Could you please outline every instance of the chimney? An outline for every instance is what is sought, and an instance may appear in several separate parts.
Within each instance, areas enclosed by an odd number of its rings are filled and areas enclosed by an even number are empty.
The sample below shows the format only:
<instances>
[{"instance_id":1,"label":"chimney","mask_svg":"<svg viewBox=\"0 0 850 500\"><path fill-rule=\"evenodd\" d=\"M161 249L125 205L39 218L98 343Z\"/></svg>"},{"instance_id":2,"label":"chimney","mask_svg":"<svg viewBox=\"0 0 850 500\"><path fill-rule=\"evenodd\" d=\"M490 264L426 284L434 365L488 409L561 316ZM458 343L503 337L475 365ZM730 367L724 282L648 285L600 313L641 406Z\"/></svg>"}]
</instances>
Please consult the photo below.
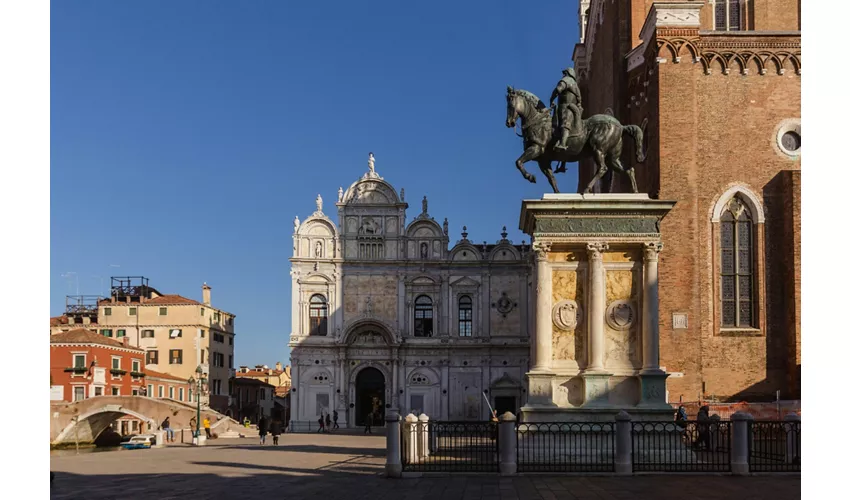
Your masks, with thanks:
<instances>
[{"instance_id":1,"label":"chimney","mask_svg":"<svg viewBox=\"0 0 850 500\"><path fill-rule=\"evenodd\" d=\"M203 285L202 289L203 299L203 304L207 306L210 306L211 302L211 287L207 285L206 281Z\"/></svg>"},{"instance_id":2,"label":"chimney","mask_svg":"<svg viewBox=\"0 0 850 500\"><path fill-rule=\"evenodd\" d=\"M291 379L291 369L290 365L288 365L285 367L285 371L286 375L290 377Z\"/></svg>"},{"instance_id":3,"label":"chimney","mask_svg":"<svg viewBox=\"0 0 850 500\"><path fill-rule=\"evenodd\" d=\"M122 342L125 347L129 346L129 337L125 335L126 336L122 337Z\"/></svg>"},{"instance_id":4,"label":"chimney","mask_svg":"<svg viewBox=\"0 0 850 500\"><path fill-rule=\"evenodd\" d=\"M90 318L91 317L85 316L82 318L83 322L81 322L85 325L87 325L91 324L91 322Z\"/></svg>"},{"instance_id":5,"label":"chimney","mask_svg":"<svg viewBox=\"0 0 850 500\"><path fill-rule=\"evenodd\" d=\"M282 366L280 362L277 362L275 366L276 371L278 371L278 372L282 371Z\"/></svg>"}]
</instances>

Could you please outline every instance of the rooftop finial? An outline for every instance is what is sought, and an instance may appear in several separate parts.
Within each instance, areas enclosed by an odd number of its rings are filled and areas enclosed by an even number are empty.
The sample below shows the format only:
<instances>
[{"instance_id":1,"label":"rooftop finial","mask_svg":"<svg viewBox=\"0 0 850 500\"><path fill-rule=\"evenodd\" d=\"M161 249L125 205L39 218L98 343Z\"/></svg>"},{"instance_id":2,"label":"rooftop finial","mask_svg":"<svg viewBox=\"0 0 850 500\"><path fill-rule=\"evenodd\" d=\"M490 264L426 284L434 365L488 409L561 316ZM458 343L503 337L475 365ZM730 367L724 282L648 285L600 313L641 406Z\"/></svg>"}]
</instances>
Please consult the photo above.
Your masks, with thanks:
<instances>
[{"instance_id":1,"label":"rooftop finial","mask_svg":"<svg viewBox=\"0 0 850 500\"><path fill-rule=\"evenodd\" d=\"M316 200L317 211L318 213L322 213L323 206L323 202L322 198L320 194L318 194Z\"/></svg>"},{"instance_id":2,"label":"rooftop finial","mask_svg":"<svg viewBox=\"0 0 850 500\"><path fill-rule=\"evenodd\" d=\"M423 196L422 205L422 214L427 214L428 212L428 205L427 196Z\"/></svg>"},{"instance_id":3,"label":"rooftop finial","mask_svg":"<svg viewBox=\"0 0 850 500\"><path fill-rule=\"evenodd\" d=\"M405 191L404 188L401 188L400 194L400 198L401 202L404 202L405 195Z\"/></svg>"},{"instance_id":4,"label":"rooftop finial","mask_svg":"<svg viewBox=\"0 0 850 500\"><path fill-rule=\"evenodd\" d=\"M342 187L339 187L338 192L338 202L342 202L344 193Z\"/></svg>"},{"instance_id":5,"label":"rooftop finial","mask_svg":"<svg viewBox=\"0 0 850 500\"><path fill-rule=\"evenodd\" d=\"M464 225L463 228L461 235L464 240L466 240L468 235L467 228L468 227Z\"/></svg>"},{"instance_id":6,"label":"rooftop finial","mask_svg":"<svg viewBox=\"0 0 850 500\"><path fill-rule=\"evenodd\" d=\"M376 174L375 173L375 168L374 166L375 160L374 156L372 152L370 152L368 161L369 173L372 175Z\"/></svg>"},{"instance_id":7,"label":"rooftop finial","mask_svg":"<svg viewBox=\"0 0 850 500\"><path fill-rule=\"evenodd\" d=\"M503 226L501 235L503 240L505 240L507 239L507 235L506 226Z\"/></svg>"},{"instance_id":8,"label":"rooftop finial","mask_svg":"<svg viewBox=\"0 0 850 500\"><path fill-rule=\"evenodd\" d=\"M448 224L448 220L449 219L445 218L443 224L443 231L445 236L448 236L449 230Z\"/></svg>"}]
</instances>

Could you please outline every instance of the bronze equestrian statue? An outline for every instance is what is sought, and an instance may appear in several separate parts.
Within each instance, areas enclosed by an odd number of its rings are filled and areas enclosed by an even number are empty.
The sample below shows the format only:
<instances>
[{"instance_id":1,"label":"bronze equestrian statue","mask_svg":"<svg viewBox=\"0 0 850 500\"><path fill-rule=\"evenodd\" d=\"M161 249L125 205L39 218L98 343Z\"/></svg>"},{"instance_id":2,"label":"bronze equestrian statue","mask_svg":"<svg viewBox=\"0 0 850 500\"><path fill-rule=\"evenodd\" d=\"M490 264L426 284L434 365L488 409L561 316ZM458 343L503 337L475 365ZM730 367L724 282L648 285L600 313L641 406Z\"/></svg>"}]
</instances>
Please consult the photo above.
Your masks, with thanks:
<instances>
[{"instance_id":1,"label":"bronze equestrian statue","mask_svg":"<svg viewBox=\"0 0 850 500\"><path fill-rule=\"evenodd\" d=\"M536 183L536 177L525 170L523 164L529 161L536 161L555 192L560 192L551 167L553 160L562 163L557 172L564 172L563 163L575 162L591 156L596 164L596 174L585 188L583 193L589 193L609 168L629 175L633 192L638 193L633 167L624 168L620 161L623 132L634 139L637 163L642 163L645 158L643 147L643 130L637 125L622 125L615 117L605 114L598 114L582 120L581 96L576 83L574 71L570 68L563 71L564 76L553 91L549 109L533 93L520 89L507 88L507 127L514 128L519 118L522 133L524 152L516 161L516 167L529 182ZM553 117L553 103L557 96L558 107Z\"/></svg>"}]
</instances>

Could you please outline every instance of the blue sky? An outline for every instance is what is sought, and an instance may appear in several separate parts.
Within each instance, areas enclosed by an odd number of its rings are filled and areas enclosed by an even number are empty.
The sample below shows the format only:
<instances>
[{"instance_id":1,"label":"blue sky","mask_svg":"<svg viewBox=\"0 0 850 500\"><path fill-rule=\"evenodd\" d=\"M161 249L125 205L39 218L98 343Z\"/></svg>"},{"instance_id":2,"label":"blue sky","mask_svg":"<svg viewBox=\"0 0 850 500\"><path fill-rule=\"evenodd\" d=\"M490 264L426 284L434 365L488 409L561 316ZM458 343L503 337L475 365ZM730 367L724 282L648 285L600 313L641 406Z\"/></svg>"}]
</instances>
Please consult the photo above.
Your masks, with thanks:
<instances>
[{"instance_id":1,"label":"blue sky","mask_svg":"<svg viewBox=\"0 0 850 500\"><path fill-rule=\"evenodd\" d=\"M506 127L505 85L529 89L545 100L570 60L578 36L576 0L413 2L383 1L120 1L70 0L51 4L51 315L63 312L66 294L106 294L110 276L145 275L160 292L180 294L200 301L202 282L212 285L212 305L237 314L235 364L270 364L289 361L291 222L297 214L303 221L315 208L314 200L320 192L334 220L337 187L346 187L366 171L368 152L375 152L377 172L407 196L409 220L420 212L422 195L428 195L431 216L449 219L451 241L458 241L463 224L475 242L498 240L503 224L514 242L529 238L517 229L522 198L536 198L551 190L541 174L536 185L525 182L513 165L521 150L521 139ZM561 191L576 191L576 165L558 177ZM539 174L536 163L528 171Z\"/></svg>"}]
</instances>

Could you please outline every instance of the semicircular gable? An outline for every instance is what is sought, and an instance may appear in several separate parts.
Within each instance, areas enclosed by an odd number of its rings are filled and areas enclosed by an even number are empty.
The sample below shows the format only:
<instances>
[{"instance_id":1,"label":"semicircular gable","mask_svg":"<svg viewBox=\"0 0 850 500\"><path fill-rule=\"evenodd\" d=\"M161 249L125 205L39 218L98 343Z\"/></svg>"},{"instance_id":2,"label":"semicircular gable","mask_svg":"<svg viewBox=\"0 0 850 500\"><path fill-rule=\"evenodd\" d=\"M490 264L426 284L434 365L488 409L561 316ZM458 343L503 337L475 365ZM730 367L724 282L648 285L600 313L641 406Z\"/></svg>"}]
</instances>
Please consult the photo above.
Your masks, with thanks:
<instances>
[{"instance_id":1,"label":"semicircular gable","mask_svg":"<svg viewBox=\"0 0 850 500\"><path fill-rule=\"evenodd\" d=\"M482 260L482 256L478 249L469 244L459 244L452 249L450 253L450 260L455 261L475 261Z\"/></svg>"},{"instance_id":2,"label":"semicircular gable","mask_svg":"<svg viewBox=\"0 0 850 500\"><path fill-rule=\"evenodd\" d=\"M411 238L443 238L442 228L433 220L416 220L407 226L406 234Z\"/></svg>"},{"instance_id":3,"label":"semicircular gable","mask_svg":"<svg viewBox=\"0 0 850 500\"><path fill-rule=\"evenodd\" d=\"M324 284L334 282L330 277L323 273L317 272L311 272L301 279L301 283L319 283Z\"/></svg>"},{"instance_id":4,"label":"semicircular gable","mask_svg":"<svg viewBox=\"0 0 850 500\"><path fill-rule=\"evenodd\" d=\"M520 260L521 256L517 249L511 245L504 244L498 246L491 251L489 256L491 261L511 261Z\"/></svg>"},{"instance_id":5,"label":"semicircular gable","mask_svg":"<svg viewBox=\"0 0 850 500\"><path fill-rule=\"evenodd\" d=\"M342 202L348 204L365 204L394 205L400 203L399 197L393 187L386 182L380 179L371 178L358 180L350 186L343 196Z\"/></svg>"},{"instance_id":6,"label":"semicircular gable","mask_svg":"<svg viewBox=\"0 0 850 500\"><path fill-rule=\"evenodd\" d=\"M328 219L323 217L310 217L302 224L298 233L298 234L303 235L323 237L335 237L337 233L336 225Z\"/></svg>"}]
</instances>

